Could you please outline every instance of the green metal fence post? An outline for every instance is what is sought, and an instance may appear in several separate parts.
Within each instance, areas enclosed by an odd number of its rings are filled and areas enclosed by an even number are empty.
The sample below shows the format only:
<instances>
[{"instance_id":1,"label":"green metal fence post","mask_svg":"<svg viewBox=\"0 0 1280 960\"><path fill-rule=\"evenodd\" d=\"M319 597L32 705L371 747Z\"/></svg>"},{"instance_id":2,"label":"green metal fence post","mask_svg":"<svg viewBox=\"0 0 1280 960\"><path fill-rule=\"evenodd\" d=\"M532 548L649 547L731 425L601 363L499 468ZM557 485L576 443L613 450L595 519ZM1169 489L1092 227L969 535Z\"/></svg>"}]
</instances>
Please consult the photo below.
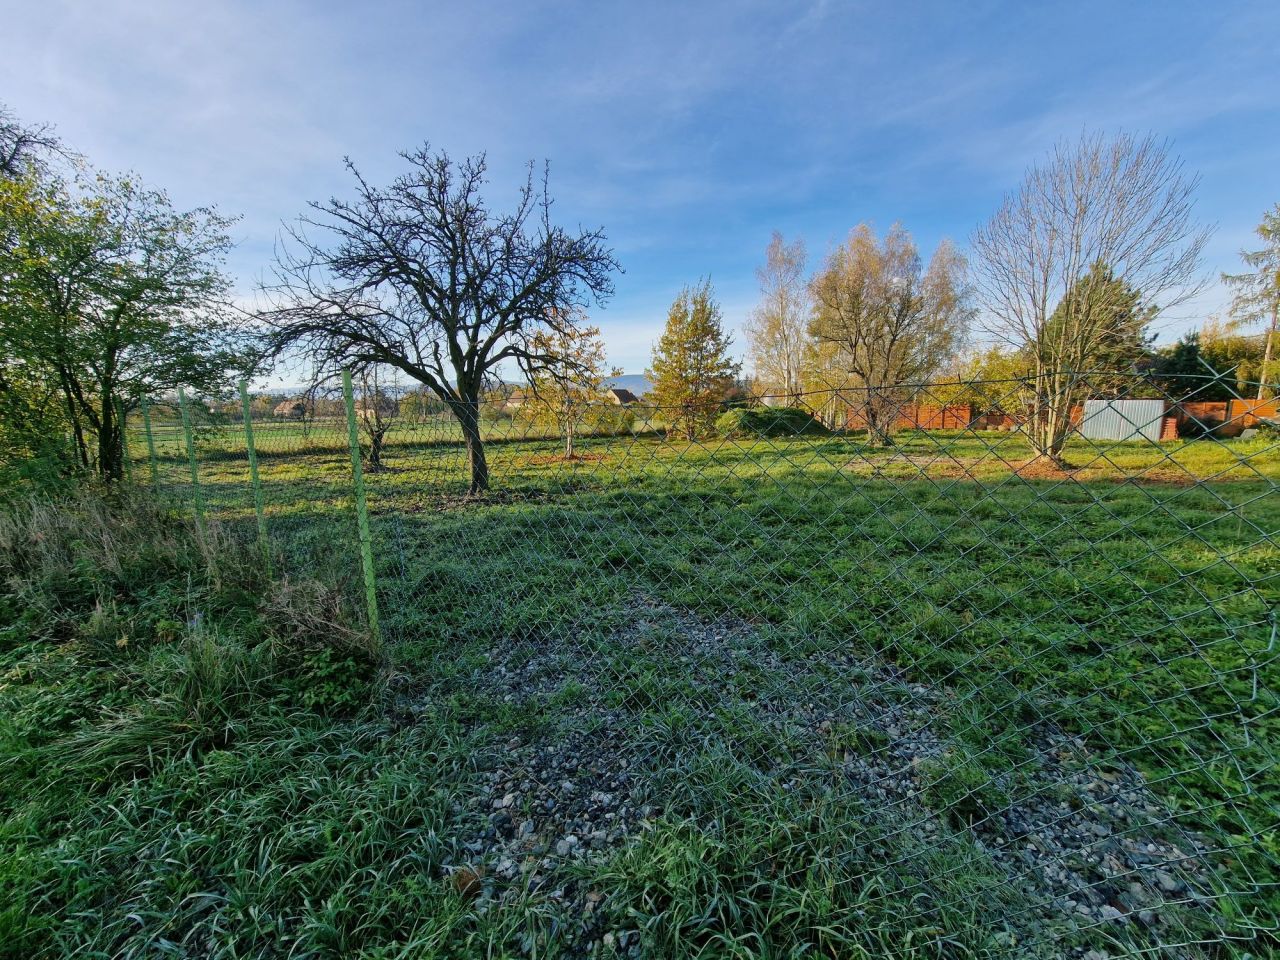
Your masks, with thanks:
<instances>
[{"instance_id":1,"label":"green metal fence post","mask_svg":"<svg viewBox=\"0 0 1280 960\"><path fill-rule=\"evenodd\" d=\"M263 555L266 571L270 575L271 563L265 516L263 492L260 482L247 382L241 379L239 386L250 473L256 516L258 537Z\"/></svg>"},{"instance_id":2,"label":"green metal fence post","mask_svg":"<svg viewBox=\"0 0 1280 960\"><path fill-rule=\"evenodd\" d=\"M151 421L149 403L144 395L140 402L149 459L151 480L153 487L158 487L159 483L157 458Z\"/></svg>"},{"instance_id":3,"label":"green metal fence post","mask_svg":"<svg viewBox=\"0 0 1280 960\"><path fill-rule=\"evenodd\" d=\"M380 636L370 532L361 460L361 453L350 372L345 370L342 377L352 466L352 475L358 524L359 542L365 587L369 626L375 640Z\"/></svg>"},{"instance_id":4,"label":"green metal fence post","mask_svg":"<svg viewBox=\"0 0 1280 960\"><path fill-rule=\"evenodd\" d=\"M179 405L189 464L193 491L195 515L198 529L202 537L207 534L204 505L199 484L198 470L190 415L186 398L183 389L179 386L178 391Z\"/></svg>"}]
</instances>

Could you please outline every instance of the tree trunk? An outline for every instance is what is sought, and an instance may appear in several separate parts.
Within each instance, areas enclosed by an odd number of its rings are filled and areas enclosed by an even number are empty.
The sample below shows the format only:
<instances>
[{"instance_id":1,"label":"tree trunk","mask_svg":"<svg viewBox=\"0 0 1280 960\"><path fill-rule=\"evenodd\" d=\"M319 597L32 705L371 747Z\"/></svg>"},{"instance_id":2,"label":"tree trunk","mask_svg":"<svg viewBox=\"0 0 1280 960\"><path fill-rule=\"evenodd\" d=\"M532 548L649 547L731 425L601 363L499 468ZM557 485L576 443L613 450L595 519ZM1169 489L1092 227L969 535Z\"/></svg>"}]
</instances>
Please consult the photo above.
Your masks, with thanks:
<instances>
[{"instance_id":1,"label":"tree trunk","mask_svg":"<svg viewBox=\"0 0 1280 960\"><path fill-rule=\"evenodd\" d=\"M893 431L897 417L896 405L881 395L880 388L868 388L867 392L865 416L868 424L868 442L876 446L894 446Z\"/></svg>"},{"instance_id":2,"label":"tree trunk","mask_svg":"<svg viewBox=\"0 0 1280 960\"><path fill-rule=\"evenodd\" d=\"M1280 304L1272 303L1271 321L1266 334L1264 349L1264 354L1258 379L1259 383L1257 400L1264 400L1268 382L1267 378L1272 358L1275 338L1280 317Z\"/></svg>"},{"instance_id":3,"label":"tree trunk","mask_svg":"<svg viewBox=\"0 0 1280 960\"><path fill-rule=\"evenodd\" d=\"M116 419L114 402L108 393L104 392L102 398L102 408L98 433L98 470L101 477L110 482L120 481L123 477L121 431Z\"/></svg>"},{"instance_id":4,"label":"tree trunk","mask_svg":"<svg viewBox=\"0 0 1280 960\"><path fill-rule=\"evenodd\" d=\"M470 475L469 495L479 495L489 490L489 474L480 427L479 404L477 400L469 402L464 401L455 407L465 442Z\"/></svg>"},{"instance_id":5,"label":"tree trunk","mask_svg":"<svg viewBox=\"0 0 1280 960\"><path fill-rule=\"evenodd\" d=\"M1034 404L1028 430L1029 438L1038 455L1048 459L1057 466L1064 465L1061 454L1071 427L1070 418L1076 395L1075 385L1070 374L1060 374L1056 372L1046 372L1041 369L1036 375Z\"/></svg>"}]
</instances>

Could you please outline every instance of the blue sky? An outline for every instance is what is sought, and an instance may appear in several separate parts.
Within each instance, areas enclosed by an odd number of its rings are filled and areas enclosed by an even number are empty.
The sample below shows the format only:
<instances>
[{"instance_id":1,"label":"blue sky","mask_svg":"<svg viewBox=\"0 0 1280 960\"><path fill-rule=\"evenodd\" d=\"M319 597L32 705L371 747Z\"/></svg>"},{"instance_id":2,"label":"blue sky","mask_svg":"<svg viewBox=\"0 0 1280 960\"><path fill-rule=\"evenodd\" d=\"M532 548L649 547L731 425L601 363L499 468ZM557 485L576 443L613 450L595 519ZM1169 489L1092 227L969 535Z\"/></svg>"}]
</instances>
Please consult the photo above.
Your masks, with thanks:
<instances>
[{"instance_id":1,"label":"blue sky","mask_svg":"<svg viewBox=\"0 0 1280 960\"><path fill-rule=\"evenodd\" d=\"M348 154L374 179L397 171L396 150L428 140L456 155L488 151L493 179L488 196L496 208L511 198L524 161L548 159L560 220L605 229L626 271L608 308L596 313L614 361L631 373L643 370L671 299L681 285L710 274L732 325L738 326L757 296L754 270L773 229L807 239L814 260L864 218L882 228L901 219L927 253L944 236L961 243L1053 141L1091 129L1159 133L1202 178L1197 211L1218 228L1207 252L1206 273L1232 268L1262 213L1280 198L1280 3L838 3L514 3L44 2L8 7L0 31L0 98L27 121L51 121L70 144L103 169L135 171L186 207L209 203L241 216L232 268L246 296L269 262L280 222L300 213L308 200L350 192L340 160ZM1225 303L1217 285L1163 323L1166 340Z\"/></svg>"}]
</instances>

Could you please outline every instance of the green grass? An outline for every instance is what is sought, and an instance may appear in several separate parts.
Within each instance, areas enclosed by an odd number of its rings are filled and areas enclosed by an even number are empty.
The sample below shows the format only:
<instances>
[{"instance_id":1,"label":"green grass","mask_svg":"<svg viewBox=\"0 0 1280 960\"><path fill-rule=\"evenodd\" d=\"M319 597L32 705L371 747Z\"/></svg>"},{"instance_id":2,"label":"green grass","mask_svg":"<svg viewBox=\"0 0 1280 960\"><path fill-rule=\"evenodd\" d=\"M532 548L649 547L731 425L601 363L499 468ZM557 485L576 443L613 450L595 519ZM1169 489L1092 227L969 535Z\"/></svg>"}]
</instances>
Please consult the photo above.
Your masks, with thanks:
<instances>
[{"instance_id":1,"label":"green grass","mask_svg":"<svg viewBox=\"0 0 1280 960\"><path fill-rule=\"evenodd\" d=\"M652 828L599 862L565 869L564 883L601 891L611 928L632 932L648 956L1057 956L1073 941L1125 955L1138 946L1046 925L1037 941L1015 920L1035 905L1003 878L968 826L1017 792L1034 723L1080 735L1102 761L1140 768L1178 826L1240 846L1222 869L1235 887L1274 877L1280 797L1274 765L1280 687L1267 618L1280 598L1280 456L1264 442L1070 445L1071 477L1011 470L1031 455L1017 434L906 434L888 451L842 436L682 444L647 435L582 439L582 461L562 462L555 439L510 437L491 424L494 495L470 501L457 437L445 422L395 430L382 472L368 476L390 685L379 697L344 678L342 659L306 642L305 666L272 652L257 589L210 582L205 566L153 560L168 573L62 598L67 622L51 634L14 606L5 641L2 875L10 955L413 956L552 956L572 941L573 920L554 899L530 891L481 909L447 882L445 867L467 862L483 771L512 735L543 738L590 729L598 706L627 716L626 740L663 807ZM349 606L356 561L344 434L289 424L257 429L269 525L289 567L340 583ZM882 755L893 743L883 730L848 718L816 741L795 725L765 722L774 702L838 712L867 687L891 704L897 683L947 691L934 723L949 750L919 774L920 802L939 815L936 841L924 844L837 773L844 754ZM521 645L563 651L574 670L530 708L474 690L476 672ZM247 465L232 433L201 438L201 478L209 508L236 530L252 528ZM685 651L680 620L636 624L637 597L712 623L723 617L751 625L734 675ZM1239 932L1274 917L1275 889L1227 904ZM161 443L163 481L181 494L186 463L171 437ZM196 639L188 626L191 608L213 611ZM411 699L416 721L404 724L388 702ZM1242 947L1265 956L1266 939Z\"/></svg>"}]
</instances>

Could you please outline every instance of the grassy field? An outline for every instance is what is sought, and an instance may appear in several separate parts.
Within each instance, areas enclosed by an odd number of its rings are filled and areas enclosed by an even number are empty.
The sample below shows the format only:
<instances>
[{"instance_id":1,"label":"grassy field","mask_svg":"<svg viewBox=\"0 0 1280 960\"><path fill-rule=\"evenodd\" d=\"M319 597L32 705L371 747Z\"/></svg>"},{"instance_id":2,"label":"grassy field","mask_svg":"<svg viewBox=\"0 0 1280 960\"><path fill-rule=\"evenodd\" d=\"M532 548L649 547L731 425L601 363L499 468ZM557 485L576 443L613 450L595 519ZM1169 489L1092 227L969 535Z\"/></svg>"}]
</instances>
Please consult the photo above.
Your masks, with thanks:
<instances>
[{"instance_id":1,"label":"grassy field","mask_svg":"<svg viewBox=\"0 0 1280 960\"><path fill-rule=\"evenodd\" d=\"M247 545L165 553L153 575L80 571L82 596L42 582L28 589L55 595L66 625L51 634L27 602L6 633L4 691L5 940L12 955L846 957L1267 956L1275 949L1276 874L1280 796L1275 769L1280 684L1270 618L1280 597L1280 453L1265 440L1069 447L1067 473L1042 469L1017 434L906 433L887 451L846 436L680 444L645 435L585 439L569 463L554 439L517 437L506 423L489 426L494 493L467 500L461 450L447 422L397 428L382 471L367 477L385 638L375 669L343 639L357 611L348 457L340 425L261 427L258 446L277 570L300 570L341 594L296 638L261 597L278 595ZM202 496L232 532L253 526L247 465L234 438L210 433L200 440ZM185 463L173 433L160 446L165 488L182 495Z\"/></svg>"}]
</instances>

